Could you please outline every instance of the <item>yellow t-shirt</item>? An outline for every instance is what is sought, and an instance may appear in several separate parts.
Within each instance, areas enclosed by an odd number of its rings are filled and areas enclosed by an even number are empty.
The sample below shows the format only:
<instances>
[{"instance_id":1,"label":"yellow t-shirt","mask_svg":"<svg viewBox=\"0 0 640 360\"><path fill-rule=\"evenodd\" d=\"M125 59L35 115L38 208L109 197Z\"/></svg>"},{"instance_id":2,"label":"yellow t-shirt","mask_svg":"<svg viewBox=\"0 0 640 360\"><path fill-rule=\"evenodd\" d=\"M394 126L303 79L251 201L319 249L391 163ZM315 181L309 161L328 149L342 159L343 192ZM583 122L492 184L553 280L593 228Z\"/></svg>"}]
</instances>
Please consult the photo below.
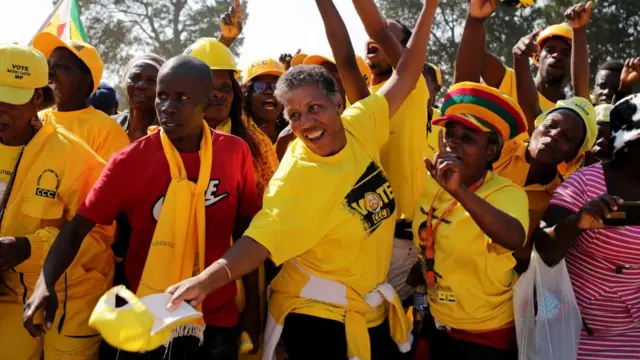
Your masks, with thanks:
<instances>
[{"instance_id":1,"label":"yellow t-shirt","mask_svg":"<svg viewBox=\"0 0 640 360\"><path fill-rule=\"evenodd\" d=\"M514 319L512 297L517 275L513 269L516 264L512 252L494 243L482 231L462 206L457 205L445 218L436 230L435 237L435 272L440 275L434 288L429 289L429 298L430 310L435 319L452 328L470 331L481 331L497 329L512 323ZM489 172L484 184L476 193L495 207L507 213L520 221L524 228L528 228L527 198L523 189L514 184L509 180ZM417 209L413 222L414 242L418 247L420 242L419 229L425 226L428 210L440 186L431 177L427 176L420 206ZM452 196L445 191L440 191L434 205L436 209L434 219L438 218L453 200Z\"/></svg>"},{"instance_id":2,"label":"yellow t-shirt","mask_svg":"<svg viewBox=\"0 0 640 360\"><path fill-rule=\"evenodd\" d=\"M528 134L524 133L504 144L500 159L493 166L494 171L501 176L509 179L526 191L529 201L529 207L530 227L528 230L528 235L538 226L548 206L554 191L562 182L562 178L559 174L553 181L548 184L543 185L539 184L533 184L525 186L530 167L526 160L526 153L530 139Z\"/></svg>"},{"instance_id":3,"label":"yellow t-shirt","mask_svg":"<svg viewBox=\"0 0 640 360\"><path fill-rule=\"evenodd\" d=\"M512 98L514 101L518 102L517 92L515 71L510 68L506 68L506 72L501 84L498 90ZM542 111L544 112L555 107L556 105L555 103L549 100L544 96L538 92L539 101L539 105Z\"/></svg>"},{"instance_id":4,"label":"yellow t-shirt","mask_svg":"<svg viewBox=\"0 0 640 360\"><path fill-rule=\"evenodd\" d=\"M40 118L46 121L52 120L82 140L104 160L107 162L114 153L129 145L130 141L125 131L117 122L101 111L97 110L94 107L90 106L84 109L76 111L63 112L57 111L52 108L44 110L39 113Z\"/></svg>"},{"instance_id":5,"label":"yellow t-shirt","mask_svg":"<svg viewBox=\"0 0 640 360\"><path fill-rule=\"evenodd\" d=\"M7 146L0 143L0 154L3 154L0 157L0 205L1 205L4 194L11 176L15 168L16 162L23 147L24 146Z\"/></svg>"},{"instance_id":6,"label":"yellow t-shirt","mask_svg":"<svg viewBox=\"0 0 640 360\"><path fill-rule=\"evenodd\" d=\"M341 282L363 296L385 281L390 261L395 221L396 204L391 186L379 164L378 150L387 139L389 132L388 103L382 95L373 94L343 111L342 118L347 137L347 144L339 153L328 157L322 157L312 152L298 138L291 144L276 173L270 182L265 194L263 208L256 216L245 234L267 248L273 261L278 265L294 258L301 267L316 275ZM305 310L294 310L322 317L333 318L330 305L309 301ZM272 291L291 292L294 285L280 280L282 271L272 283Z\"/></svg>"},{"instance_id":7,"label":"yellow t-shirt","mask_svg":"<svg viewBox=\"0 0 640 360\"><path fill-rule=\"evenodd\" d=\"M427 108L427 103L430 95L424 77L420 76L414 89L390 121L390 132L388 141L382 148L380 153L382 164L396 195L398 210L398 217L410 220L421 193L425 174L423 159L427 152L425 132L428 113ZM370 88L372 93L377 92L385 83L381 83Z\"/></svg>"}]
</instances>

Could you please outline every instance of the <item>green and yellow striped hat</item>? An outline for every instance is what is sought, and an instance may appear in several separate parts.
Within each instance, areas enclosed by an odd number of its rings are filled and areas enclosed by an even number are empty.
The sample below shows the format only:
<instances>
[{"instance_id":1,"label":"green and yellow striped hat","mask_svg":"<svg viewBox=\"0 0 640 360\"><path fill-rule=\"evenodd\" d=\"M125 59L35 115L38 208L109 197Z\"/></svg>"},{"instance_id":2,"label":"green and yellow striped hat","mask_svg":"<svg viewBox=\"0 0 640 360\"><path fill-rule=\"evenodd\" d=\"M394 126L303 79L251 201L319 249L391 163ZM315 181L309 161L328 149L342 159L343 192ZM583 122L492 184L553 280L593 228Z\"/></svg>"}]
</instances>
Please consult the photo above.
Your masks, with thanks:
<instances>
[{"instance_id":1,"label":"green and yellow striped hat","mask_svg":"<svg viewBox=\"0 0 640 360\"><path fill-rule=\"evenodd\" d=\"M496 89L483 84L471 82L461 82L451 87L444 100L441 110L442 117L433 120L432 124L442 126L449 121L456 121L470 128L485 132L497 132L505 142L528 130L526 119L519 105L509 97L503 94Z\"/></svg>"}]
</instances>

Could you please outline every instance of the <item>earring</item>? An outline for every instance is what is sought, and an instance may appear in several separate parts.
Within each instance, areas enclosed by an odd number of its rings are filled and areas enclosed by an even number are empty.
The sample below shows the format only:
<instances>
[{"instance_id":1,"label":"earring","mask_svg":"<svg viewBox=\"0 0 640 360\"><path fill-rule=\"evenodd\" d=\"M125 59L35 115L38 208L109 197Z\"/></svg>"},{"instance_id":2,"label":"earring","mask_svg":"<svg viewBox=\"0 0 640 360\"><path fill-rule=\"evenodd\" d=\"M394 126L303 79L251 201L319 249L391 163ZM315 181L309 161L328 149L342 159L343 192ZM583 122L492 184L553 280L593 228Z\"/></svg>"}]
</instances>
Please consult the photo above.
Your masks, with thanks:
<instances>
[{"instance_id":1,"label":"earring","mask_svg":"<svg viewBox=\"0 0 640 360\"><path fill-rule=\"evenodd\" d=\"M30 119L30 125L37 130L39 130L42 126L42 121L36 116L35 116Z\"/></svg>"}]
</instances>

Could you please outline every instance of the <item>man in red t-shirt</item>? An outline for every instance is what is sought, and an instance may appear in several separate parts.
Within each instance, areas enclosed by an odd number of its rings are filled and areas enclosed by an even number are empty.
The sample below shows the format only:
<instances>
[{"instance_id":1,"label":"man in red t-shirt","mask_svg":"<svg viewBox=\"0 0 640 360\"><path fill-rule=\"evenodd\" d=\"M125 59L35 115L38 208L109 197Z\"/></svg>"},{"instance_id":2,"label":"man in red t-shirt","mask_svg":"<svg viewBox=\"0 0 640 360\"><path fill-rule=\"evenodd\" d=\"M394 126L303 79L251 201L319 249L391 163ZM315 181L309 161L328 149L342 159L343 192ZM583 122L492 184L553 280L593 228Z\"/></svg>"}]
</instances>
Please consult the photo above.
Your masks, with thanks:
<instances>
[{"instance_id":1,"label":"man in red t-shirt","mask_svg":"<svg viewBox=\"0 0 640 360\"><path fill-rule=\"evenodd\" d=\"M160 130L134 143L113 156L76 215L62 231L52 246L45 263L43 272L33 295L26 306L26 326L32 335L38 336L42 328L34 325L29 317L41 306L43 300L48 300L45 323L52 321L55 315L53 284L71 263L84 237L95 224L111 224L120 213L125 215L132 229L125 267L126 278L132 291L137 291L152 239L171 179L169 166L160 137ZM205 247L205 266L209 265L221 257L230 247L230 239L240 237L261 205L256 189L251 154L247 145L239 138L212 130L212 159L210 179L205 194L206 240ZM163 130L180 155L189 179L198 179L200 164L199 149L201 141L203 112L210 99L213 82L211 71L207 65L193 57L179 56L170 60L161 68L157 82L156 110ZM203 304L205 326L205 344L199 348L196 338L176 338L167 352L164 348L144 354L119 354L120 358L162 359L171 355L184 359L237 359L238 343L238 316L235 300L236 288L232 282L206 298ZM259 308L250 309L245 311L245 322L256 321L259 325Z\"/></svg>"}]
</instances>

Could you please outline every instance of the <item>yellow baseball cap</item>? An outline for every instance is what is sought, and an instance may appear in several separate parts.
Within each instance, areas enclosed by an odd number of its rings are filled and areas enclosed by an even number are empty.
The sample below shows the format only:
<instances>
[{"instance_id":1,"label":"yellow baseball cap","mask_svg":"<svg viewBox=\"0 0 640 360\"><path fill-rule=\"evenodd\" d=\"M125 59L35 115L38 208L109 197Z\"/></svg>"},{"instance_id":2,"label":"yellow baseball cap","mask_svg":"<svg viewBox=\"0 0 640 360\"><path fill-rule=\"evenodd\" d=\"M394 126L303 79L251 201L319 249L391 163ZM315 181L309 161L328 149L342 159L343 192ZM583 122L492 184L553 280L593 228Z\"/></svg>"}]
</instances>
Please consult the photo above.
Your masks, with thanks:
<instances>
[{"instance_id":1,"label":"yellow baseball cap","mask_svg":"<svg viewBox=\"0 0 640 360\"><path fill-rule=\"evenodd\" d=\"M188 322L188 320L177 322L154 333L154 326L158 326L156 319L148 307L129 290L121 285L113 288L106 292L99 300L93 311L89 320L89 325L98 331L106 342L115 348L131 352L143 352L156 349L171 339L172 330ZM126 300L128 305L116 308L116 295Z\"/></svg>"},{"instance_id":2,"label":"yellow baseball cap","mask_svg":"<svg viewBox=\"0 0 640 360\"><path fill-rule=\"evenodd\" d=\"M233 54L226 46L218 41L214 38L201 38L186 49L182 54L192 56L204 62L213 70L227 70L234 71L237 78L241 72L237 65Z\"/></svg>"},{"instance_id":3,"label":"yellow baseball cap","mask_svg":"<svg viewBox=\"0 0 640 360\"><path fill-rule=\"evenodd\" d=\"M245 84L254 78L263 75L272 75L280 77L285 73L285 69L283 65L277 61L271 58L267 58L252 63L246 71L245 74L243 83Z\"/></svg>"},{"instance_id":4,"label":"yellow baseball cap","mask_svg":"<svg viewBox=\"0 0 640 360\"><path fill-rule=\"evenodd\" d=\"M48 60L55 49L61 47L68 49L82 61L89 69L91 73L93 82L93 92L99 87L104 68L103 62L97 50L91 45L84 42L75 40L63 41L54 34L47 32L41 32L34 37L33 42L33 47L41 51Z\"/></svg>"},{"instance_id":5,"label":"yellow baseball cap","mask_svg":"<svg viewBox=\"0 0 640 360\"><path fill-rule=\"evenodd\" d=\"M428 63L429 66L433 69L436 74L436 77L437 85L441 86L442 84L442 74L441 69L437 66L431 63Z\"/></svg>"},{"instance_id":6,"label":"yellow baseball cap","mask_svg":"<svg viewBox=\"0 0 640 360\"><path fill-rule=\"evenodd\" d=\"M291 61L291 67L297 66L298 65L302 65L304 61L308 56L308 54L300 53L294 56Z\"/></svg>"},{"instance_id":7,"label":"yellow baseball cap","mask_svg":"<svg viewBox=\"0 0 640 360\"><path fill-rule=\"evenodd\" d=\"M304 65L320 65L326 62L329 62L336 65L336 61L333 57L320 55L314 54L316 55L310 55L305 58L303 62ZM358 68L360 72L365 80L368 86L372 78L372 73L371 69L364 59L360 56L356 54L356 60Z\"/></svg>"},{"instance_id":8,"label":"yellow baseball cap","mask_svg":"<svg viewBox=\"0 0 640 360\"><path fill-rule=\"evenodd\" d=\"M33 96L35 89L45 87L48 83L48 67L46 59L43 54L39 51L30 47L16 44L0 44L0 102L15 105L22 105L28 102Z\"/></svg>"}]
</instances>

